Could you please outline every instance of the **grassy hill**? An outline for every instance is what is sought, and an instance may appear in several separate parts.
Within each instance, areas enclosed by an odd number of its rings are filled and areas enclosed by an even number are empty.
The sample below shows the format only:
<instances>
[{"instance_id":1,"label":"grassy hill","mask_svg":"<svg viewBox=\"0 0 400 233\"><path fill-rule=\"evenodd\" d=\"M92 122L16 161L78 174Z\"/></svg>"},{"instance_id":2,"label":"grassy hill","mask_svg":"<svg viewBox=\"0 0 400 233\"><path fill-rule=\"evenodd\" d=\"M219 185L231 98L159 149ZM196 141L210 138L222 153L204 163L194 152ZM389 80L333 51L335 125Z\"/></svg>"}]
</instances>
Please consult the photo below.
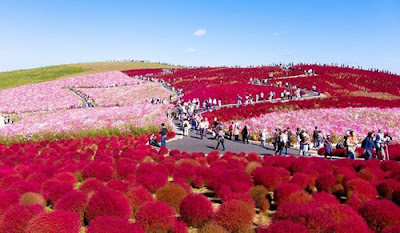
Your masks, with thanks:
<instances>
[{"instance_id":1,"label":"grassy hill","mask_svg":"<svg viewBox=\"0 0 400 233\"><path fill-rule=\"evenodd\" d=\"M0 72L0 90L23 85L36 83L53 80L61 78L104 72L108 71L123 70L134 69L157 68L170 68L171 66L153 63L133 62L95 62L93 63L82 63L67 65L63 65L43 67L31 69L20 70L5 72Z\"/></svg>"}]
</instances>

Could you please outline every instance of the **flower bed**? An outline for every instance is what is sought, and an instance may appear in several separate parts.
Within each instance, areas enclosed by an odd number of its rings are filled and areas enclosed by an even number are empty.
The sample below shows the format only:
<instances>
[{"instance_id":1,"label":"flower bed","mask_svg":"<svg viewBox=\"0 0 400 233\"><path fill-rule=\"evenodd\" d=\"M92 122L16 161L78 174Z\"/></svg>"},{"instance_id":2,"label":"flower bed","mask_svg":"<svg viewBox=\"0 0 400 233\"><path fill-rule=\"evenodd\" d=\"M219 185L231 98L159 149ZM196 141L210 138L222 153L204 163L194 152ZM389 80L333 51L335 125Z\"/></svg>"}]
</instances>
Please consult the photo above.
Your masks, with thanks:
<instances>
[{"instance_id":1,"label":"flower bed","mask_svg":"<svg viewBox=\"0 0 400 233\"><path fill-rule=\"evenodd\" d=\"M298 127L310 132L312 132L317 125L324 134L329 133L336 138L340 137L346 133L346 131L350 129L355 131L360 140L364 138L368 132L373 131L377 132L380 129L391 134L394 139L394 143L400 143L400 108L341 108L331 108L327 109L298 110L294 111L281 111L270 113L257 117L244 120L241 124L247 124L253 132L257 135L265 128L271 136L276 128L285 128L289 127L294 133Z\"/></svg>"},{"instance_id":2,"label":"flower bed","mask_svg":"<svg viewBox=\"0 0 400 233\"><path fill-rule=\"evenodd\" d=\"M134 84L138 81L121 72L116 71L112 72L108 72L62 79L46 82L2 90L0 92L0 112L23 112L45 110L65 109L73 107L78 107L82 105L82 101L72 93L67 90L68 87L94 87L115 86L119 86L127 84Z\"/></svg>"},{"instance_id":3,"label":"flower bed","mask_svg":"<svg viewBox=\"0 0 400 233\"><path fill-rule=\"evenodd\" d=\"M195 153L158 151L145 144L147 136L122 135L117 137L97 137L12 144L8 147L0 144L0 217L5 221L0 221L0 231L6 232L16 229L20 232L99 232L115 230L119 232L187 232L189 227L197 232L279 232L283 229L288 232L390 232L400 224L400 208L397 204L400 181L399 173L400 165L394 161L380 162L376 160L365 161L341 160L332 161L316 158L305 158L270 156L259 157L255 154L237 154L230 152L221 155L215 150L206 157L203 153ZM292 177L308 177L316 186L300 185L298 181L292 181ZM200 192L195 188L201 178L206 192ZM251 172L246 169L248 164L257 162L259 166ZM180 194L175 196L171 192Z\"/></svg>"},{"instance_id":4,"label":"flower bed","mask_svg":"<svg viewBox=\"0 0 400 233\"><path fill-rule=\"evenodd\" d=\"M150 82L137 81L137 83L127 86L122 86L107 88L78 88L78 90L84 93L92 98L98 106L129 106L148 101L151 98L168 98L172 93L172 92L164 88L159 84Z\"/></svg>"},{"instance_id":5,"label":"flower bed","mask_svg":"<svg viewBox=\"0 0 400 233\"><path fill-rule=\"evenodd\" d=\"M113 107L105 108L101 107L95 108L77 109L63 110L41 113L25 113L18 116L22 119L13 124L0 128L0 135L2 135L2 141L17 141L49 139L91 135L104 135L126 133L140 133L157 131L161 122L168 123L166 112L170 105L155 105L147 103L121 107Z\"/></svg>"}]
</instances>

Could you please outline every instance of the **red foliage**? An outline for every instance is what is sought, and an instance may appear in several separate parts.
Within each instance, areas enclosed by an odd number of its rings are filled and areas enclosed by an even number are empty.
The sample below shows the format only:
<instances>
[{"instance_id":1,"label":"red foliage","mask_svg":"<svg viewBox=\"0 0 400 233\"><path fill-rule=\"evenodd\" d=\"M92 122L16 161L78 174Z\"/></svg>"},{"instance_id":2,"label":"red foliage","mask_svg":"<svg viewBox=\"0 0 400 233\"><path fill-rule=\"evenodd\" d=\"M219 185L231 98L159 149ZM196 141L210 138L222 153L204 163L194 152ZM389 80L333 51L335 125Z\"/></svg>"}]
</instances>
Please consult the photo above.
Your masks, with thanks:
<instances>
[{"instance_id":1,"label":"red foliage","mask_svg":"<svg viewBox=\"0 0 400 233\"><path fill-rule=\"evenodd\" d=\"M316 202L321 202L335 204L339 204L339 200L336 197L329 193L323 191L321 192L317 192L312 194L313 200Z\"/></svg>"},{"instance_id":2,"label":"red foliage","mask_svg":"<svg viewBox=\"0 0 400 233\"><path fill-rule=\"evenodd\" d=\"M166 232L172 229L175 221L175 212L171 207L164 203L160 201L155 201L146 204L142 206L136 214L136 223L140 225L147 232Z\"/></svg>"},{"instance_id":3,"label":"red foliage","mask_svg":"<svg viewBox=\"0 0 400 233\"><path fill-rule=\"evenodd\" d=\"M211 201L207 199L207 198L200 194L188 194L182 201L180 205L180 212L181 216L186 223L191 226L197 227L201 227L205 222L211 218L213 214L213 210Z\"/></svg>"},{"instance_id":4,"label":"red foliage","mask_svg":"<svg viewBox=\"0 0 400 233\"><path fill-rule=\"evenodd\" d=\"M123 193L127 192L129 187L129 184L125 182L122 180L110 180L107 184L107 188L113 189L113 190L122 192Z\"/></svg>"},{"instance_id":5,"label":"red foliage","mask_svg":"<svg viewBox=\"0 0 400 233\"><path fill-rule=\"evenodd\" d=\"M250 206L249 204L242 201L236 200L232 200L223 203L219 208L215 214L213 219L217 222L216 223L222 226L227 230L231 232L243 231L247 231L252 228L253 222L253 218L255 214L254 207Z\"/></svg>"},{"instance_id":6,"label":"red foliage","mask_svg":"<svg viewBox=\"0 0 400 233\"><path fill-rule=\"evenodd\" d=\"M317 178L316 182L316 186L319 191L324 191L330 193L332 193L335 185L337 182L337 181L336 177L332 174L325 174L327 175L322 175Z\"/></svg>"},{"instance_id":7,"label":"red foliage","mask_svg":"<svg viewBox=\"0 0 400 233\"><path fill-rule=\"evenodd\" d=\"M102 188L104 188L104 184L100 181L97 180L93 178L89 178L83 182L81 186L79 186L79 191L81 191L87 194L90 194L88 193L96 191Z\"/></svg>"},{"instance_id":8,"label":"red foliage","mask_svg":"<svg viewBox=\"0 0 400 233\"><path fill-rule=\"evenodd\" d=\"M393 179L386 179L379 182L376 187L377 190L379 195L384 198L386 198L390 200L392 200L393 194L395 191L396 190L400 189L400 182L397 181Z\"/></svg>"},{"instance_id":9,"label":"red foliage","mask_svg":"<svg viewBox=\"0 0 400 233\"><path fill-rule=\"evenodd\" d=\"M167 184L168 180L168 175L162 172L158 171L155 171L153 172L142 174L137 177L137 181L144 187L150 191L153 192Z\"/></svg>"},{"instance_id":10,"label":"red foliage","mask_svg":"<svg viewBox=\"0 0 400 233\"><path fill-rule=\"evenodd\" d=\"M9 207L3 214L2 218L0 222L0 232L15 233L24 233L29 221L34 217L40 213L44 212L43 206L37 205L26 205L16 204Z\"/></svg>"},{"instance_id":11,"label":"red foliage","mask_svg":"<svg viewBox=\"0 0 400 233\"><path fill-rule=\"evenodd\" d=\"M383 229L382 233L399 233L400 231L400 224L397 225L388 227L387 227Z\"/></svg>"},{"instance_id":12,"label":"red foliage","mask_svg":"<svg viewBox=\"0 0 400 233\"><path fill-rule=\"evenodd\" d=\"M266 167L259 167L254 170L252 176L253 174L254 183L257 185L262 185L268 189L269 191L273 191L279 183L280 184L289 181L290 177L290 175L288 171L282 168Z\"/></svg>"},{"instance_id":13,"label":"red foliage","mask_svg":"<svg viewBox=\"0 0 400 233\"><path fill-rule=\"evenodd\" d=\"M336 222L329 216L330 215L319 210L311 207L305 204L299 203L289 203L278 207L277 212L273 216L273 221L284 220L288 220L306 226L309 232L313 233L322 232L328 232L332 229Z\"/></svg>"},{"instance_id":14,"label":"red foliage","mask_svg":"<svg viewBox=\"0 0 400 233\"><path fill-rule=\"evenodd\" d=\"M49 201L54 205L59 198L73 190L73 186L70 184L66 183L62 183L58 181L51 180L44 182L42 191L44 195L45 196L46 196Z\"/></svg>"},{"instance_id":15,"label":"red foliage","mask_svg":"<svg viewBox=\"0 0 400 233\"><path fill-rule=\"evenodd\" d=\"M371 229L375 231L380 232L387 227L393 226L400 223L400 209L397 205L392 202L388 200L382 199L384 200L375 200L368 202L362 206L359 210L360 215L363 217Z\"/></svg>"},{"instance_id":16,"label":"red foliage","mask_svg":"<svg viewBox=\"0 0 400 233\"><path fill-rule=\"evenodd\" d=\"M82 174L85 179L88 178L95 178L98 180L107 182L108 181L113 178L113 170L110 165L103 163L95 162L93 163L92 163L83 168L82 173Z\"/></svg>"},{"instance_id":17,"label":"red foliage","mask_svg":"<svg viewBox=\"0 0 400 233\"><path fill-rule=\"evenodd\" d=\"M290 221L286 220L282 220L280 221L275 221L267 227L266 228L262 227L257 229L257 233L279 233L283 232L288 233L308 233L308 228L303 225Z\"/></svg>"},{"instance_id":18,"label":"red foliage","mask_svg":"<svg viewBox=\"0 0 400 233\"><path fill-rule=\"evenodd\" d=\"M29 223L26 229L26 233L39 233L60 232L79 232L80 230L81 223L79 219L78 215L70 212L59 210L55 210L57 211L43 213L33 218Z\"/></svg>"},{"instance_id":19,"label":"red foliage","mask_svg":"<svg viewBox=\"0 0 400 233\"><path fill-rule=\"evenodd\" d=\"M54 209L57 210L63 210L75 213L79 216L82 221L83 219L84 211L86 207L87 201L88 203L88 198L86 194L82 192L76 191L74 190L65 195L58 199L58 200L55 204Z\"/></svg>"},{"instance_id":20,"label":"red foliage","mask_svg":"<svg viewBox=\"0 0 400 233\"><path fill-rule=\"evenodd\" d=\"M138 225L130 222L126 219L116 217L104 216L100 216L91 221L90 224L87 228L87 233L111 233L109 232L118 233L125 233L129 232L136 233L145 233L145 231Z\"/></svg>"},{"instance_id":21,"label":"red foliage","mask_svg":"<svg viewBox=\"0 0 400 233\"><path fill-rule=\"evenodd\" d=\"M134 213L143 205L147 203L151 202L154 200L153 196L148 190L141 186L136 186L138 187L134 187L130 188L126 194L126 198L127 197L132 209Z\"/></svg>"},{"instance_id":22,"label":"red foliage","mask_svg":"<svg viewBox=\"0 0 400 233\"><path fill-rule=\"evenodd\" d=\"M94 194L89 201L86 209L85 214L86 219L90 222L92 220L96 217L101 216L111 216L123 218L128 220L132 215L132 210L130 205L128 199L119 192L113 190L107 189L101 189L94 193Z\"/></svg>"},{"instance_id":23,"label":"red foliage","mask_svg":"<svg viewBox=\"0 0 400 233\"><path fill-rule=\"evenodd\" d=\"M377 196L377 192L374 186L363 180L359 179L352 179L345 183L344 187L347 198L352 198L352 197L357 199L362 203L375 199Z\"/></svg>"},{"instance_id":24,"label":"red foliage","mask_svg":"<svg viewBox=\"0 0 400 233\"><path fill-rule=\"evenodd\" d=\"M293 173L292 179L289 181L302 187L304 190L311 191L314 189L316 181L316 178L311 175L303 173L295 173L294 175Z\"/></svg>"},{"instance_id":25,"label":"red foliage","mask_svg":"<svg viewBox=\"0 0 400 233\"><path fill-rule=\"evenodd\" d=\"M189 232L188 228L184 222L182 221L176 220L174 224L172 229L172 233L187 233Z\"/></svg>"},{"instance_id":26,"label":"red foliage","mask_svg":"<svg viewBox=\"0 0 400 233\"><path fill-rule=\"evenodd\" d=\"M18 203L20 197L18 193L14 191L4 191L0 190L0 213L3 213L10 205Z\"/></svg>"}]
</instances>

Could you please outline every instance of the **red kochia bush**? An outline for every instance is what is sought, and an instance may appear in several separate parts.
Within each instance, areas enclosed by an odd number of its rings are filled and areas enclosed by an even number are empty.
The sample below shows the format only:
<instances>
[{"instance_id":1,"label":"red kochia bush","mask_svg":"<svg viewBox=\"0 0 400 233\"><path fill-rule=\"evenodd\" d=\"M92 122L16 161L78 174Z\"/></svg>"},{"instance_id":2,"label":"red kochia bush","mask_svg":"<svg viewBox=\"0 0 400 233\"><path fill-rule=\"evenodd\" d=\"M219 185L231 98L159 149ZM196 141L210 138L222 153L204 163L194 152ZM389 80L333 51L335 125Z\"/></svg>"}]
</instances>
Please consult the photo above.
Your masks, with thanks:
<instances>
[{"instance_id":1,"label":"red kochia bush","mask_svg":"<svg viewBox=\"0 0 400 233\"><path fill-rule=\"evenodd\" d=\"M179 184L169 183L163 187L157 190L156 193L156 198L157 200L162 201L169 205L178 213L179 213L179 206L181 202L187 194L186 190L181 186Z\"/></svg>"},{"instance_id":2,"label":"red kochia bush","mask_svg":"<svg viewBox=\"0 0 400 233\"><path fill-rule=\"evenodd\" d=\"M364 221L354 221L348 220L338 224L334 227L334 232L337 233L361 233L359 232L368 233L372 233L372 231Z\"/></svg>"},{"instance_id":3,"label":"red kochia bush","mask_svg":"<svg viewBox=\"0 0 400 233\"><path fill-rule=\"evenodd\" d=\"M266 167L259 167L254 170L252 176L253 174L254 183L257 185L262 185L268 189L269 191L273 191L276 187L278 184L283 183L289 181L290 177L290 175L288 171L282 168Z\"/></svg>"},{"instance_id":4,"label":"red kochia bush","mask_svg":"<svg viewBox=\"0 0 400 233\"><path fill-rule=\"evenodd\" d=\"M274 198L278 206L283 204L287 202L288 197L293 193L299 191L303 190L302 189L299 185L291 183L282 183L284 184L280 184L275 188L274 193Z\"/></svg>"},{"instance_id":5,"label":"red kochia bush","mask_svg":"<svg viewBox=\"0 0 400 233\"><path fill-rule=\"evenodd\" d=\"M182 218L188 225L196 227L200 227L213 216L213 209L211 201L204 196L200 194L192 194L187 195L180 204L180 213Z\"/></svg>"},{"instance_id":6,"label":"red kochia bush","mask_svg":"<svg viewBox=\"0 0 400 233\"><path fill-rule=\"evenodd\" d=\"M132 216L132 212L131 207L127 198L123 196L120 192L108 189L101 189L94 193L89 202L86 209L85 215L87 220L90 221L99 216L111 216L123 218L128 219Z\"/></svg>"},{"instance_id":7,"label":"red kochia bush","mask_svg":"<svg viewBox=\"0 0 400 233\"><path fill-rule=\"evenodd\" d=\"M375 199L377 195L377 192L374 186L363 180L359 179L354 179L347 181L344 186L347 198L352 198L352 197L357 199L362 203Z\"/></svg>"},{"instance_id":8,"label":"red kochia bush","mask_svg":"<svg viewBox=\"0 0 400 233\"><path fill-rule=\"evenodd\" d=\"M387 227L381 232L384 233L399 233L400 231L400 224L397 225L389 227Z\"/></svg>"},{"instance_id":9,"label":"red kochia bush","mask_svg":"<svg viewBox=\"0 0 400 233\"><path fill-rule=\"evenodd\" d=\"M138 187L134 187L130 188L126 194L126 198L127 197L132 209L134 213L143 205L154 200L154 198L153 196L148 190L141 186L136 186Z\"/></svg>"},{"instance_id":10,"label":"red kochia bush","mask_svg":"<svg viewBox=\"0 0 400 233\"><path fill-rule=\"evenodd\" d=\"M276 221L271 224L267 227L261 227L257 229L257 233L283 233L281 232L288 233L308 233L307 227L304 227L306 226L290 221L286 220L282 220L280 221Z\"/></svg>"},{"instance_id":11,"label":"red kochia bush","mask_svg":"<svg viewBox=\"0 0 400 233\"><path fill-rule=\"evenodd\" d=\"M380 196L387 199L392 200L393 193L394 193L396 189L400 189L400 182L397 181L393 179L385 179L378 183L378 184L376 187L377 190Z\"/></svg>"},{"instance_id":12,"label":"red kochia bush","mask_svg":"<svg viewBox=\"0 0 400 233\"><path fill-rule=\"evenodd\" d=\"M174 223L172 230L173 233L187 233L189 232L188 228L184 222L182 221L176 220Z\"/></svg>"},{"instance_id":13,"label":"red kochia bush","mask_svg":"<svg viewBox=\"0 0 400 233\"><path fill-rule=\"evenodd\" d=\"M63 210L72 212L78 214L78 215L82 221L83 219L84 209L85 209L88 199L87 195L83 192L77 191L74 190L60 198L56 203L54 207L54 209L59 210Z\"/></svg>"},{"instance_id":14,"label":"red kochia bush","mask_svg":"<svg viewBox=\"0 0 400 233\"><path fill-rule=\"evenodd\" d=\"M288 220L306 226L310 232L314 233L321 232L329 232L335 224L334 220L327 214L323 212L308 205L300 203L289 203L278 207L277 212L273 216L273 221L284 220Z\"/></svg>"},{"instance_id":15,"label":"red kochia bush","mask_svg":"<svg viewBox=\"0 0 400 233\"><path fill-rule=\"evenodd\" d=\"M339 204L339 200L336 197L329 193L322 191L324 192L317 192L312 194L313 200L315 202L319 202L335 204Z\"/></svg>"},{"instance_id":16,"label":"red kochia bush","mask_svg":"<svg viewBox=\"0 0 400 233\"><path fill-rule=\"evenodd\" d=\"M155 171L153 172L142 174L137 177L137 181L144 187L150 191L153 192L162 187L168 182L168 175L165 173L159 171Z\"/></svg>"},{"instance_id":17,"label":"red kochia bush","mask_svg":"<svg viewBox=\"0 0 400 233\"><path fill-rule=\"evenodd\" d=\"M18 193L14 191L2 191L0 188L0 213L4 212L10 205L14 204L19 202L19 199L20 197Z\"/></svg>"},{"instance_id":18,"label":"red kochia bush","mask_svg":"<svg viewBox=\"0 0 400 233\"><path fill-rule=\"evenodd\" d=\"M37 205L26 205L16 204L9 207L4 213L0 222L0 232L15 233L24 233L29 221L34 217L40 213L44 212L43 206Z\"/></svg>"},{"instance_id":19,"label":"red kochia bush","mask_svg":"<svg viewBox=\"0 0 400 233\"><path fill-rule=\"evenodd\" d=\"M104 186L103 182L100 181L93 178L89 178L83 182L81 186L79 186L79 190L87 194L89 194L91 192L96 191L102 188L104 188Z\"/></svg>"},{"instance_id":20,"label":"red kochia bush","mask_svg":"<svg viewBox=\"0 0 400 233\"><path fill-rule=\"evenodd\" d=\"M315 185L315 180L316 180L312 175L303 173L295 173L290 181L292 183L299 185L304 189L310 191L311 191L314 189Z\"/></svg>"},{"instance_id":21,"label":"red kochia bush","mask_svg":"<svg viewBox=\"0 0 400 233\"><path fill-rule=\"evenodd\" d=\"M26 230L26 233L39 233L60 232L74 232L76 233L80 231L81 222L80 221L78 215L70 212L59 210L55 210L57 211L43 213L33 218L29 223Z\"/></svg>"},{"instance_id":22,"label":"red kochia bush","mask_svg":"<svg viewBox=\"0 0 400 233\"><path fill-rule=\"evenodd\" d=\"M245 202L237 200L233 200L222 203L222 204L217 211L214 217L214 219L218 224L222 226L226 229L231 232L236 232L241 231L245 232L249 231L252 227L253 223L253 218L255 214L254 207Z\"/></svg>"},{"instance_id":23,"label":"red kochia bush","mask_svg":"<svg viewBox=\"0 0 400 233\"><path fill-rule=\"evenodd\" d=\"M332 193L335 185L337 182L337 181L336 177L332 174L325 174L327 175L322 175L317 178L316 182L316 186L319 191L324 191L330 193Z\"/></svg>"},{"instance_id":24,"label":"red kochia bush","mask_svg":"<svg viewBox=\"0 0 400 233\"><path fill-rule=\"evenodd\" d=\"M125 233L129 232L136 233L145 233L145 231L138 225L130 222L126 219L116 217L104 216L100 216L91 221L89 226L87 228L87 233Z\"/></svg>"},{"instance_id":25,"label":"red kochia bush","mask_svg":"<svg viewBox=\"0 0 400 233\"><path fill-rule=\"evenodd\" d=\"M167 232L172 229L175 219L175 213L173 209L168 205L160 201L153 201L155 202L148 203L142 206L136 214L136 223L143 227L146 232Z\"/></svg>"},{"instance_id":26,"label":"red kochia bush","mask_svg":"<svg viewBox=\"0 0 400 233\"><path fill-rule=\"evenodd\" d=\"M62 183L58 181L50 180L43 184L43 189L42 191L45 196L47 196L47 199L54 205L55 203L59 198L73 190L73 186L70 184L66 183Z\"/></svg>"},{"instance_id":27,"label":"red kochia bush","mask_svg":"<svg viewBox=\"0 0 400 233\"><path fill-rule=\"evenodd\" d=\"M397 205L390 201L385 199L380 200L375 200L368 202L362 206L359 210L360 215L363 217L371 229L375 231L380 232L386 227L393 226L400 223L400 209Z\"/></svg>"}]
</instances>

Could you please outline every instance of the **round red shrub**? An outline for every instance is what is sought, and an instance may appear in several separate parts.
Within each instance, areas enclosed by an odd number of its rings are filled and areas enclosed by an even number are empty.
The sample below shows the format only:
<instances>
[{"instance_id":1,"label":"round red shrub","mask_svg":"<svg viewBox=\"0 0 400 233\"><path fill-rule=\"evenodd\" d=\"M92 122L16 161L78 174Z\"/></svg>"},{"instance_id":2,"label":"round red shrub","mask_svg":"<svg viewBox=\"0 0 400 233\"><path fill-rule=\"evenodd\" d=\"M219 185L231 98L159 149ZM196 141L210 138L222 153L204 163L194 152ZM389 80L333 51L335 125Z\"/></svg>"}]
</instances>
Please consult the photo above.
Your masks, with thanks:
<instances>
[{"instance_id":1,"label":"round red shrub","mask_svg":"<svg viewBox=\"0 0 400 233\"><path fill-rule=\"evenodd\" d=\"M392 197L393 202L394 202L398 205L400 205L400 188L397 189L393 192Z\"/></svg>"},{"instance_id":2,"label":"round red shrub","mask_svg":"<svg viewBox=\"0 0 400 233\"><path fill-rule=\"evenodd\" d=\"M328 232L332 229L335 224L335 222L328 214L321 211L312 207L312 206L301 203L287 203L287 204L279 206L277 212L273 216L274 221L284 220L288 220L306 226L310 233L324 232Z\"/></svg>"},{"instance_id":3,"label":"round red shrub","mask_svg":"<svg viewBox=\"0 0 400 233\"><path fill-rule=\"evenodd\" d=\"M86 219L90 222L92 220L96 217L101 216L111 216L123 218L128 220L132 215L132 210L130 205L128 199L119 192L112 190L103 188L97 191L90 199L86 209L85 215Z\"/></svg>"},{"instance_id":4,"label":"round red shrub","mask_svg":"<svg viewBox=\"0 0 400 233\"><path fill-rule=\"evenodd\" d=\"M283 204L286 203L288 198L292 193L302 190L302 189L299 185L291 183L282 183L277 186L274 191L274 198L278 206Z\"/></svg>"},{"instance_id":5,"label":"round red shrub","mask_svg":"<svg viewBox=\"0 0 400 233\"><path fill-rule=\"evenodd\" d=\"M52 204L53 206L57 200L64 195L72 191L73 190L73 186L70 184L66 183L62 183L58 181L55 181L51 180L51 181L44 182L42 191L43 193Z\"/></svg>"},{"instance_id":6,"label":"round red shrub","mask_svg":"<svg viewBox=\"0 0 400 233\"><path fill-rule=\"evenodd\" d=\"M213 216L213 209L211 201L207 199L207 198L200 194L192 194L187 195L180 204L180 213L182 218L188 225L196 227L200 227Z\"/></svg>"},{"instance_id":7,"label":"round red shrub","mask_svg":"<svg viewBox=\"0 0 400 233\"><path fill-rule=\"evenodd\" d=\"M354 221L348 220L337 224L334 228L334 232L337 233L361 233L359 232L368 233L372 233L372 231L364 221Z\"/></svg>"},{"instance_id":8,"label":"round red shrub","mask_svg":"<svg viewBox=\"0 0 400 233\"><path fill-rule=\"evenodd\" d=\"M376 187L377 190L379 195L384 198L386 198L390 200L392 200L393 194L395 190L400 189L400 182L397 181L393 179L386 179L379 182Z\"/></svg>"},{"instance_id":9,"label":"round red shrub","mask_svg":"<svg viewBox=\"0 0 400 233\"><path fill-rule=\"evenodd\" d=\"M2 191L0 188L0 213L4 212L10 205L15 204L19 202L20 195L17 192L13 191Z\"/></svg>"},{"instance_id":10,"label":"round red shrub","mask_svg":"<svg viewBox=\"0 0 400 233\"><path fill-rule=\"evenodd\" d=\"M210 184L210 188L213 190L217 191L224 185L225 185L231 188L235 187L239 187L239 186L247 191L253 186L253 182L249 174L248 174L242 170L236 169L231 169L233 170L228 170L221 173L214 178Z\"/></svg>"},{"instance_id":11,"label":"round red shrub","mask_svg":"<svg viewBox=\"0 0 400 233\"><path fill-rule=\"evenodd\" d=\"M44 197L41 194L32 192L25 192L20 198L19 202L20 204L33 205L39 205L44 206L46 205L46 201Z\"/></svg>"},{"instance_id":12,"label":"round red shrub","mask_svg":"<svg viewBox=\"0 0 400 233\"><path fill-rule=\"evenodd\" d=\"M290 181L292 183L296 184L300 186L305 190L312 191L315 187L315 185L316 179L311 175L303 173L295 173Z\"/></svg>"},{"instance_id":13,"label":"round red shrub","mask_svg":"<svg viewBox=\"0 0 400 233\"><path fill-rule=\"evenodd\" d=\"M373 186L367 182L361 179L354 179L347 181L344 186L345 189L345 193L348 199L353 197L357 199L362 203L375 199L377 196L377 192L374 186Z\"/></svg>"},{"instance_id":14,"label":"round red shrub","mask_svg":"<svg viewBox=\"0 0 400 233\"><path fill-rule=\"evenodd\" d=\"M138 225L130 222L126 219L116 217L104 216L100 216L91 221L89 226L87 228L87 233L111 233L109 232L116 233L126 233L130 232L135 233L145 233L145 231Z\"/></svg>"},{"instance_id":15,"label":"round red shrub","mask_svg":"<svg viewBox=\"0 0 400 233\"><path fill-rule=\"evenodd\" d=\"M184 222L182 221L176 220L174 224L172 229L172 233L187 233L189 232L188 228Z\"/></svg>"},{"instance_id":16,"label":"round red shrub","mask_svg":"<svg viewBox=\"0 0 400 233\"><path fill-rule=\"evenodd\" d=\"M312 194L313 200L315 202L322 202L326 203L339 204L339 200L336 197L329 193L322 191L324 192L317 192Z\"/></svg>"},{"instance_id":17,"label":"round red shrub","mask_svg":"<svg viewBox=\"0 0 400 233\"><path fill-rule=\"evenodd\" d=\"M82 169L82 174L84 178L84 179L91 178L95 178L98 180L106 182L112 179L113 177L113 170L110 165L104 163L94 162L93 162Z\"/></svg>"},{"instance_id":18,"label":"round red shrub","mask_svg":"<svg viewBox=\"0 0 400 233\"><path fill-rule=\"evenodd\" d=\"M290 221L286 220L283 220L279 221L275 221L267 227L261 227L257 229L257 233L282 233L280 232L289 233L308 233L308 228L303 225Z\"/></svg>"},{"instance_id":19,"label":"round red shrub","mask_svg":"<svg viewBox=\"0 0 400 233\"><path fill-rule=\"evenodd\" d=\"M84 192L76 191L75 190L60 198L56 203L54 207L54 209L59 210L63 210L75 213L79 216L81 220L83 220L84 210L86 207L88 199L87 194L83 193Z\"/></svg>"},{"instance_id":20,"label":"round red shrub","mask_svg":"<svg viewBox=\"0 0 400 233\"><path fill-rule=\"evenodd\" d=\"M83 192L87 194L91 193L89 192L94 192L102 188L104 188L104 186L103 182L100 181L93 178L90 178L86 180L81 184L78 189Z\"/></svg>"},{"instance_id":21,"label":"round red shrub","mask_svg":"<svg viewBox=\"0 0 400 233\"><path fill-rule=\"evenodd\" d=\"M179 184L169 183L163 187L157 190L156 193L156 199L160 201L164 202L169 205L178 213L179 213L179 207L181 202L185 197L187 194L186 190L181 186Z\"/></svg>"},{"instance_id":22,"label":"round red shrub","mask_svg":"<svg viewBox=\"0 0 400 233\"><path fill-rule=\"evenodd\" d=\"M122 180L110 180L107 184L107 188L113 189L113 190L122 192L123 193L127 192L128 190L129 184Z\"/></svg>"},{"instance_id":23,"label":"round red shrub","mask_svg":"<svg viewBox=\"0 0 400 233\"><path fill-rule=\"evenodd\" d=\"M76 233L80 231L81 223L79 219L78 215L70 212L59 210L55 210L57 211L43 213L33 218L28 224L26 229L26 233L39 233L60 232L76 232Z\"/></svg>"},{"instance_id":24,"label":"round red shrub","mask_svg":"<svg viewBox=\"0 0 400 233\"><path fill-rule=\"evenodd\" d=\"M214 219L216 223L222 226L227 230L231 232L243 231L245 232L252 228L253 222L253 218L255 214L255 211L253 207L247 203L237 200L233 200L222 203L222 204L214 215Z\"/></svg>"},{"instance_id":25,"label":"round red shrub","mask_svg":"<svg viewBox=\"0 0 400 233\"><path fill-rule=\"evenodd\" d=\"M168 181L168 175L165 173L159 171L155 171L153 172L142 174L141 175L137 177L137 181L144 187L149 190L149 191L154 192L158 189L164 186Z\"/></svg>"},{"instance_id":26,"label":"round red shrub","mask_svg":"<svg viewBox=\"0 0 400 233\"><path fill-rule=\"evenodd\" d=\"M317 178L316 182L316 186L319 191L324 191L330 193L332 193L335 185L337 182L337 181L336 177L332 174L325 174L327 175L322 175Z\"/></svg>"},{"instance_id":27,"label":"round red shrub","mask_svg":"<svg viewBox=\"0 0 400 233\"><path fill-rule=\"evenodd\" d=\"M73 185L75 185L77 182L76 175L70 172L61 172L54 175L54 179L61 182L66 183Z\"/></svg>"},{"instance_id":28,"label":"round red shrub","mask_svg":"<svg viewBox=\"0 0 400 233\"><path fill-rule=\"evenodd\" d=\"M219 225L213 221L210 221L197 231L200 233L229 233L225 228Z\"/></svg>"},{"instance_id":29,"label":"round red shrub","mask_svg":"<svg viewBox=\"0 0 400 233\"><path fill-rule=\"evenodd\" d=\"M152 194L145 188L141 186L136 186L138 187L134 187L130 188L126 194L126 196L129 202L134 213L136 213L139 208L143 205L150 202L154 201L154 198Z\"/></svg>"},{"instance_id":30,"label":"round red shrub","mask_svg":"<svg viewBox=\"0 0 400 233\"><path fill-rule=\"evenodd\" d=\"M290 175L288 171L282 168L266 167L260 167L255 169L252 175L253 175L254 183L257 185L262 185L268 189L269 191L273 191L279 183L280 184L286 182L288 182L290 178Z\"/></svg>"},{"instance_id":31,"label":"round red shrub","mask_svg":"<svg viewBox=\"0 0 400 233\"><path fill-rule=\"evenodd\" d=\"M43 206L37 205L28 205L14 204L7 209L3 214L2 218L0 222L0 232L15 233L24 233L29 222L32 218L41 213L44 212Z\"/></svg>"},{"instance_id":32,"label":"round red shrub","mask_svg":"<svg viewBox=\"0 0 400 233\"><path fill-rule=\"evenodd\" d=\"M360 215L363 217L371 229L375 231L380 232L387 227L393 226L400 223L400 208L394 203L385 199L380 200L375 200L368 202L362 206L359 210Z\"/></svg>"},{"instance_id":33,"label":"round red shrub","mask_svg":"<svg viewBox=\"0 0 400 233\"><path fill-rule=\"evenodd\" d=\"M167 232L172 229L175 221L175 213L173 209L168 205L163 202L159 201L155 201L146 204L142 206L136 214L136 223L140 225L146 232Z\"/></svg>"}]
</instances>

